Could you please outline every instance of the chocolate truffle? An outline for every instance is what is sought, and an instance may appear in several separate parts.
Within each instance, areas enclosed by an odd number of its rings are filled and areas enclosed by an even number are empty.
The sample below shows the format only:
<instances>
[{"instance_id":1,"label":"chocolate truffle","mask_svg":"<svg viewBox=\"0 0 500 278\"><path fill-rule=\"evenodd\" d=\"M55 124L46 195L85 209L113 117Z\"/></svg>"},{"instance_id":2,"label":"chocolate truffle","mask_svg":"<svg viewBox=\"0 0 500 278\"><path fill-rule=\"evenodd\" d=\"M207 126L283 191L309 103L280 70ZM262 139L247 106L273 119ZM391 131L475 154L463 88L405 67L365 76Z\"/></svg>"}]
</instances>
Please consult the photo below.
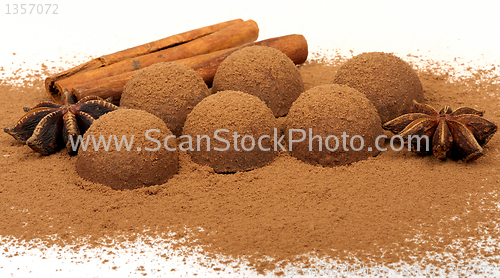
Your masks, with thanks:
<instances>
[{"instance_id":1,"label":"chocolate truffle","mask_svg":"<svg viewBox=\"0 0 500 278\"><path fill-rule=\"evenodd\" d=\"M410 65L398 57L392 54L380 52L371 52L369 53L363 53L352 58L345 62L338 70L334 79L334 83L346 85L364 93L367 97L376 107L380 116L382 123L386 122L404 114L409 113L413 100L423 103L423 91L421 83L417 75Z\"/></svg>"},{"instance_id":2,"label":"chocolate truffle","mask_svg":"<svg viewBox=\"0 0 500 278\"><path fill-rule=\"evenodd\" d=\"M302 161L315 165L320 165L329 167L347 164L377 155L379 152L375 145L377 136L383 134L380 118L374 105L367 99L365 95L356 90L346 86L335 84L329 84L312 88L303 93L293 104L286 118L286 139L289 143L291 139L299 141L303 138L302 142L293 142L288 145L291 155ZM378 143L379 148L384 148L384 141L382 137Z\"/></svg>"},{"instance_id":3,"label":"chocolate truffle","mask_svg":"<svg viewBox=\"0 0 500 278\"><path fill-rule=\"evenodd\" d=\"M241 91L258 97L266 103L276 117L286 115L291 105L304 90L304 86L302 78L293 61L280 51L271 47L261 46L252 46L244 48L229 55L220 65L214 77L213 84L213 88L214 92L228 90Z\"/></svg>"},{"instance_id":4,"label":"chocolate truffle","mask_svg":"<svg viewBox=\"0 0 500 278\"><path fill-rule=\"evenodd\" d=\"M120 106L127 108L139 109L147 111L161 118L167 125L174 135L180 136L187 115L189 114L193 107L209 94L208 88L199 74L189 67L171 62L165 63L158 63L138 71L127 83L122 94L120 102Z\"/></svg>"},{"instance_id":5,"label":"chocolate truffle","mask_svg":"<svg viewBox=\"0 0 500 278\"><path fill-rule=\"evenodd\" d=\"M259 98L242 92L234 91L221 91L202 100L187 117L181 139L188 144L188 138L192 138L192 148L188 152L195 163L212 167L216 173L227 173L250 170L266 165L272 161L276 155L272 142L273 135L277 124L272 112ZM207 139L202 136L209 137L209 145ZM183 143L180 143L179 148L180 149Z\"/></svg>"},{"instance_id":6,"label":"chocolate truffle","mask_svg":"<svg viewBox=\"0 0 500 278\"><path fill-rule=\"evenodd\" d=\"M80 147L76 164L77 173L84 179L105 185L117 190L132 189L165 183L178 171L178 151L168 151L164 144L165 138L172 134L164 122L159 118L143 110L125 109L120 109L104 115L94 122L83 136L83 143ZM175 140L167 140L167 146L172 149L176 147ZM85 140L89 140L88 147L84 151ZM98 150L93 142L92 135L96 143L100 143ZM107 152L105 149L107 143Z\"/></svg>"}]
</instances>

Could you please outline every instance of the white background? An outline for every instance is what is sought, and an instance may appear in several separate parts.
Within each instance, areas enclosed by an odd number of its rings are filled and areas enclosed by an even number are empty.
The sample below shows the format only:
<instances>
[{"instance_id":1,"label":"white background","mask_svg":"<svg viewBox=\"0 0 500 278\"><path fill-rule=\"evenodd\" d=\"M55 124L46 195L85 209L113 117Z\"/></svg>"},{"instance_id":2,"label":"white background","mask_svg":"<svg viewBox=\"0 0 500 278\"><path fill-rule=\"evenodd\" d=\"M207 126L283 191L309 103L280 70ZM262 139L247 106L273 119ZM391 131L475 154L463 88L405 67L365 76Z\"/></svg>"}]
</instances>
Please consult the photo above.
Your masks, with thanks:
<instances>
[{"instance_id":1,"label":"white background","mask_svg":"<svg viewBox=\"0 0 500 278\"><path fill-rule=\"evenodd\" d=\"M45 63L49 68L54 65L69 68L67 62L110 53L178 33L227 20L238 18L255 20L260 26L259 40L295 33L303 34L308 41L311 51L338 49L345 55L350 55L350 49L356 54L369 51L381 51L392 52L403 57L410 54L436 59L453 60L457 58L492 65L500 62L500 1L281 1L247 1L243 4L232 1L207 0L203 1L138 1L133 4L115 1L68 1L54 0L42 2L36 1L2 0L0 7L0 65L7 69L13 69ZM49 3L58 5L57 14L6 14L8 4L12 13L14 3Z\"/></svg>"},{"instance_id":2,"label":"white background","mask_svg":"<svg viewBox=\"0 0 500 278\"><path fill-rule=\"evenodd\" d=\"M306 37L311 52L335 50L346 56L369 51L393 52L404 59L407 53L439 61L447 61L480 67L500 69L500 1L269 1L246 1L242 4L235 1L137 1L132 4L126 4L122 1L67 1L57 0L43 1L2 1L0 7L0 67L4 68L2 79L18 69L40 69L42 63L49 67L67 68L76 63L87 60L89 56L96 57L196 28L238 18L255 20L260 28L259 40L290 34L302 34ZM41 259L42 253L34 249L21 256L5 257L23 249L14 247L6 242L6 238L0 237L3 247L9 247L9 252L0 253L0 277L106 277L141 277L144 272L150 277L170 276L190 277L195 272L199 277L210 276L256 276L253 272L242 272L232 275L228 271L220 273L205 269L189 262L185 265L175 257L167 261L157 256L168 247L148 248L139 244L109 258L102 249L75 254L70 252L45 252L46 259ZM58 4L57 15L49 14L7 14L7 4L13 13L13 4ZM138 266L144 266L144 270L137 271ZM111 263L102 264L106 258ZM111 266L119 266L115 271ZM172 267L178 270L171 272Z\"/></svg>"}]
</instances>

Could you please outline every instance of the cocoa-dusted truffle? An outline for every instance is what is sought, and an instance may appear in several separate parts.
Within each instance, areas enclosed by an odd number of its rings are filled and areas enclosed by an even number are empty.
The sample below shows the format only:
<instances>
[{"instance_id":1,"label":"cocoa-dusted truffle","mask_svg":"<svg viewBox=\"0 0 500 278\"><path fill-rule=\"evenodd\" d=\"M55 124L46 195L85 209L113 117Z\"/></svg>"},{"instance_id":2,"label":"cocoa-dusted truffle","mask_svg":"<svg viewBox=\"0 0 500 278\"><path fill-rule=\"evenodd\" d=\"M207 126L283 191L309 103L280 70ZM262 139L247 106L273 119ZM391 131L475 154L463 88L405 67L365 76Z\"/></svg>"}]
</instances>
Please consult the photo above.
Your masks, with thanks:
<instances>
[{"instance_id":1,"label":"cocoa-dusted truffle","mask_svg":"<svg viewBox=\"0 0 500 278\"><path fill-rule=\"evenodd\" d=\"M159 117L166 123L168 128L177 136L181 134L183 125L187 116L195 105L210 94L208 88L199 74L189 67L171 62L158 63L138 71L127 83L121 96L120 106L128 108L139 109L147 111Z\"/></svg>"},{"instance_id":2,"label":"cocoa-dusted truffle","mask_svg":"<svg viewBox=\"0 0 500 278\"><path fill-rule=\"evenodd\" d=\"M231 90L240 91L254 95L258 97L266 103L276 117L286 115L291 105L304 90L303 80L293 61L280 51L271 47L261 46L250 46L242 49L233 53L224 60L219 67L214 77L213 86L214 92L218 91Z\"/></svg>"},{"instance_id":3,"label":"cocoa-dusted truffle","mask_svg":"<svg viewBox=\"0 0 500 278\"><path fill-rule=\"evenodd\" d=\"M172 134L163 121L159 118L145 111L130 109L120 109L104 115L94 122L83 136L83 142L79 149L76 167L78 174L84 179L105 185L117 190L132 189L164 183L178 172L178 151L168 151L164 144L165 138ZM168 148L175 149L175 140L167 140ZM91 136L95 137L95 142L100 144L97 152ZM83 147L87 139L89 143L85 151ZM104 144L108 144L107 151Z\"/></svg>"},{"instance_id":4,"label":"cocoa-dusted truffle","mask_svg":"<svg viewBox=\"0 0 500 278\"><path fill-rule=\"evenodd\" d=\"M393 119L401 115L408 113L413 101L423 102L423 91L421 83L417 75L410 65L398 57L392 54L380 52L371 52L358 55L345 62L338 70L334 79L334 83L346 85L364 93L367 97L376 107L383 123Z\"/></svg>"},{"instance_id":5,"label":"cocoa-dusted truffle","mask_svg":"<svg viewBox=\"0 0 500 278\"><path fill-rule=\"evenodd\" d=\"M374 105L367 99L365 95L356 90L346 86L335 84L329 84L312 88L303 93L293 104L286 118L286 135L287 141L304 139L300 142L291 144L291 154L298 159L314 165L333 166L347 164L377 155L379 151L375 145L377 136L383 134L380 118ZM383 148L384 141L382 136L377 145ZM321 150L319 143L321 135ZM363 145L361 149L361 141L363 141ZM328 149L326 142L328 138Z\"/></svg>"},{"instance_id":6,"label":"cocoa-dusted truffle","mask_svg":"<svg viewBox=\"0 0 500 278\"><path fill-rule=\"evenodd\" d=\"M188 138L192 138L193 146L189 152L193 161L201 165L211 166L217 173L228 173L255 169L271 162L275 157L276 153L272 144L272 140L277 124L272 112L259 98L242 92L234 91L222 91L206 98L198 104L188 116L182 133L187 136L183 139L185 143ZM208 147L207 140L201 136L209 137L210 142ZM198 135L201 139L198 145ZM181 142L179 148L183 147Z\"/></svg>"}]
</instances>

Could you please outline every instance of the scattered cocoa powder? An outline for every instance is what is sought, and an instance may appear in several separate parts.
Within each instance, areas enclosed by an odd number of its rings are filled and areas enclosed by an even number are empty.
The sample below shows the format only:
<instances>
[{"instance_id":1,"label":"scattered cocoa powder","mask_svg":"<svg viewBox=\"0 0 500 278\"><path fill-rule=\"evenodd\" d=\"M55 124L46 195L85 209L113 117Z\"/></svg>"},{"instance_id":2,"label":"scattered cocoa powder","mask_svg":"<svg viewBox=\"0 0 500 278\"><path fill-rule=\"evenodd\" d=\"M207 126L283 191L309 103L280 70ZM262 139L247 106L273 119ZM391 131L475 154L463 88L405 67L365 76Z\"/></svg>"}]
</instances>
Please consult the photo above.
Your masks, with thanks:
<instances>
[{"instance_id":1,"label":"scattered cocoa powder","mask_svg":"<svg viewBox=\"0 0 500 278\"><path fill-rule=\"evenodd\" d=\"M48 244L79 244L79 239L90 236L90 243L101 244L98 239L107 236L142 234L155 237L175 233L174 239L184 239L183 246L202 246L206 255L226 255L229 261L244 257L257 271L284 274L282 268L289 263L307 266L311 258L318 257L340 262L386 265L396 263L441 265L478 259L491 264L499 264L498 241L500 234L497 224L500 214L498 207L500 180L500 135L495 136L485 147L486 154L473 163L437 160L432 156L419 156L406 151L385 151L374 157L345 166L326 168L308 165L283 152L271 165L250 171L233 174L216 174L211 168L193 163L187 154L181 151L179 173L165 184L133 190L119 191L83 180L77 174L75 165L77 157L68 156L64 150L51 156L40 156L5 133L0 133L0 211L0 235L26 240L41 239ZM450 82L448 75L421 68L418 72L424 90L425 102L436 107L449 105L453 108L466 105L486 111L485 118L500 124L500 90L499 77L480 72L474 78ZM7 82L0 83L1 108L0 126L10 126L23 115L22 106L30 107L47 98L42 79L18 86ZM307 89L332 82L338 63L312 62L299 67Z\"/></svg>"}]
</instances>

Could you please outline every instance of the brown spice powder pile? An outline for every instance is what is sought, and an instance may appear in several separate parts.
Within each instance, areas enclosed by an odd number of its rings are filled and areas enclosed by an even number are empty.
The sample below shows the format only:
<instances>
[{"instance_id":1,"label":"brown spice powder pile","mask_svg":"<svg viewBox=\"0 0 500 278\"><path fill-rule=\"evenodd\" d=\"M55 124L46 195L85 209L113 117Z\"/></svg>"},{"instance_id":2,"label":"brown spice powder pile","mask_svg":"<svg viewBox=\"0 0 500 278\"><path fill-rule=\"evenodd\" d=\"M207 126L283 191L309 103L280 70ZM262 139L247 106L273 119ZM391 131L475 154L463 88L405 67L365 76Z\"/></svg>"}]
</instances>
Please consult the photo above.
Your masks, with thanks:
<instances>
[{"instance_id":1,"label":"brown spice powder pile","mask_svg":"<svg viewBox=\"0 0 500 278\"><path fill-rule=\"evenodd\" d=\"M40 238L52 244L77 244L79 238L89 236L96 241L101 237L135 233L156 236L171 232L176 233L175 239L187 238L184 246L201 246L207 255L223 255L235 258L246 258L257 271L284 274L279 268L291 263L308 265L310 255L335 261L378 265L396 263L444 265L478 258L488 263L498 263L499 252L494 243L500 236L497 226L500 213L498 208L500 180L500 135L495 136L485 147L486 154L475 162L440 161L431 156L422 157L406 151L386 151L373 158L346 166L327 168L311 166L283 153L271 164L260 169L232 174L216 174L209 168L194 164L186 153L180 153L180 172L165 184L131 191L114 191L104 186L85 181L77 175L75 167L76 157L69 157L65 151L46 157L40 156L2 132L0 136L1 155L0 160L0 235L27 240ZM468 106L485 110L485 118L500 124L499 77L487 77L485 72L475 78L453 83L447 81L447 76L431 71L420 71L419 76L422 82L427 103L438 108L448 104L453 108ZM4 82L0 84L1 108L0 127L10 126L23 115L22 108L47 99L42 80L19 87ZM306 89L332 82L338 63L313 62L299 67ZM476 245L487 239L493 239L490 244ZM49 237L58 234L56 241Z\"/></svg>"}]
</instances>

